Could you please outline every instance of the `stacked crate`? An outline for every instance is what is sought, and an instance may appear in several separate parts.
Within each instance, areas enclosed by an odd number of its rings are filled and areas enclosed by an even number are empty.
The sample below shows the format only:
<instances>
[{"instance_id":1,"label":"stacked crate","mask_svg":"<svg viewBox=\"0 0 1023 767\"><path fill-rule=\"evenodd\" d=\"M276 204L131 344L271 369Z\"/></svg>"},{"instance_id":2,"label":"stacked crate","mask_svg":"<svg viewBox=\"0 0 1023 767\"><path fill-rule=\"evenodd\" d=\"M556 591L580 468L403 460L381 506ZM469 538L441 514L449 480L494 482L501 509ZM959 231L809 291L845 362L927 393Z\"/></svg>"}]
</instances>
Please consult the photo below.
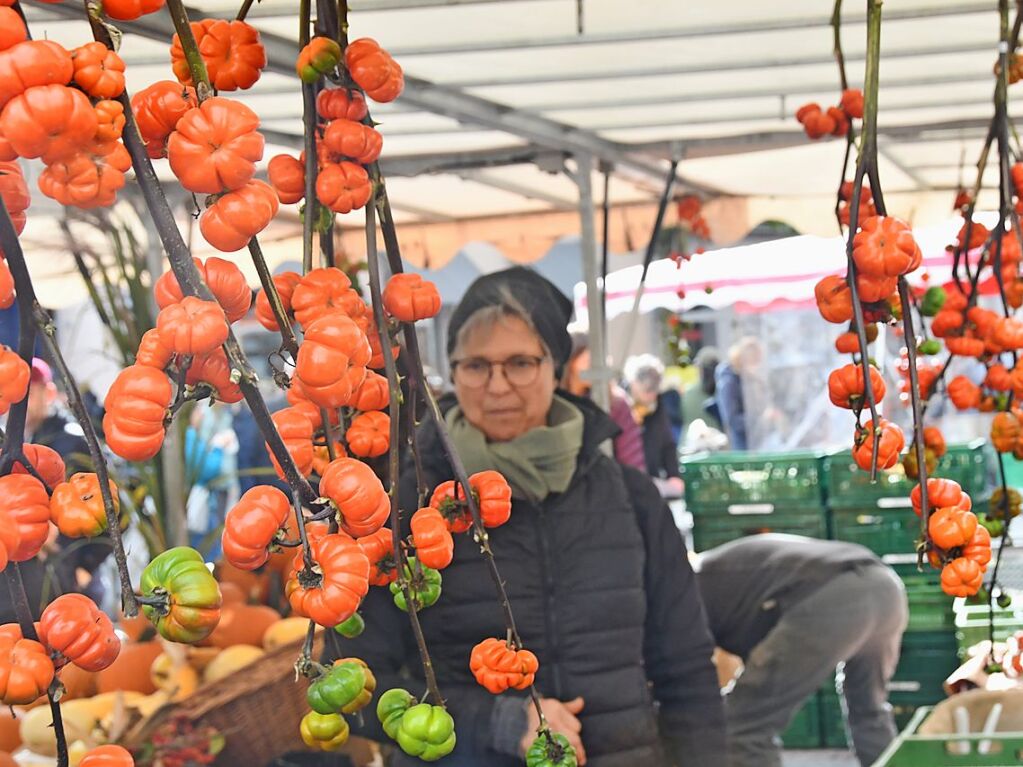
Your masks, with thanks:
<instances>
[{"instance_id":1,"label":"stacked crate","mask_svg":"<svg viewBox=\"0 0 1023 767\"><path fill-rule=\"evenodd\" d=\"M686 507L693 517L693 537L695 551L702 551L741 537L766 532L783 532L822 538L827 537L827 513L822 494L821 454L807 451L774 454L732 453L716 453L682 461L681 471L685 486Z\"/></svg>"}]
</instances>

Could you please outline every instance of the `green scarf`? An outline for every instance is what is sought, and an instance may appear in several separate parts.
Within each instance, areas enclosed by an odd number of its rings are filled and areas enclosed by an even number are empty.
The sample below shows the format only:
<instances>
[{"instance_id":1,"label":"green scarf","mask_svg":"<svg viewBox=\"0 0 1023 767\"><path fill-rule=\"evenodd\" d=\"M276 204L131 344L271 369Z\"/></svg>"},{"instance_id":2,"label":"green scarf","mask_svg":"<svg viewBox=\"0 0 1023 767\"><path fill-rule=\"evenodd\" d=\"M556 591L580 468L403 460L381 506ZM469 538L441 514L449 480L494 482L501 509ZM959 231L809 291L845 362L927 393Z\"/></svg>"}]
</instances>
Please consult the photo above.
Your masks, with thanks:
<instances>
[{"instance_id":1,"label":"green scarf","mask_svg":"<svg viewBox=\"0 0 1023 767\"><path fill-rule=\"evenodd\" d=\"M505 476L512 488L514 495L538 504L550 494L563 492L567 488L576 469L577 459L582 443L584 420L581 411L565 399L555 395L548 416L548 425L535 428L510 441L502 442L488 442L482 432L468 422L459 406L455 406L446 414L445 421L457 451L469 474L489 469L497 470Z\"/></svg>"}]
</instances>

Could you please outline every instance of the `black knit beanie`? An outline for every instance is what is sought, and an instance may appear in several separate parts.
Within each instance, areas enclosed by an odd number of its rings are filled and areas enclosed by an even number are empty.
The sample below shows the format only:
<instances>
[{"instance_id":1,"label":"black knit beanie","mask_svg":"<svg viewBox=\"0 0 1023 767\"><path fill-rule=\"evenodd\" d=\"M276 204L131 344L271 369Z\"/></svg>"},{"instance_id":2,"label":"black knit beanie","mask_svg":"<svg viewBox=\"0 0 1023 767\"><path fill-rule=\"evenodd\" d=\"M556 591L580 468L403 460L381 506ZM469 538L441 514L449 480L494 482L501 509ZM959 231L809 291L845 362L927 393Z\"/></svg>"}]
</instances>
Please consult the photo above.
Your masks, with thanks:
<instances>
[{"instance_id":1,"label":"black knit beanie","mask_svg":"<svg viewBox=\"0 0 1023 767\"><path fill-rule=\"evenodd\" d=\"M449 357L454 350L459 332L468 319L479 310L492 306L508 305L507 295L512 296L526 313L528 318L550 351L559 377L563 366L570 356L572 341L567 329L573 310L573 304L556 286L538 273L528 268L518 266L479 277L470 286L453 314L447 330L447 350Z\"/></svg>"}]
</instances>

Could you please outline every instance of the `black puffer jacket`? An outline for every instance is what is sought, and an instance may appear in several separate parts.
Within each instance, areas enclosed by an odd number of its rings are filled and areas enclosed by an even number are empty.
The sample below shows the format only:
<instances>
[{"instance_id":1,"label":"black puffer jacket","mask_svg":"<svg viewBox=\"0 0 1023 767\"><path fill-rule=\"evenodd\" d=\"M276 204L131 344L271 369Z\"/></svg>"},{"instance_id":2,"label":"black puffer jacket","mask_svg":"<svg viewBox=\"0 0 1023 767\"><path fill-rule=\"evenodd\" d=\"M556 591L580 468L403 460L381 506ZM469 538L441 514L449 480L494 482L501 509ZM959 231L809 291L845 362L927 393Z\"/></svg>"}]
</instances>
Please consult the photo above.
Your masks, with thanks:
<instances>
[{"instance_id":1,"label":"black puffer jacket","mask_svg":"<svg viewBox=\"0 0 1023 767\"><path fill-rule=\"evenodd\" d=\"M536 506L515 498L510 521L489 534L524 644L540 658L536 685L541 695L565 701L583 696L582 735L590 767L700 767L724 764L724 716L711 656L713 647L697 586L680 535L654 486L640 472L624 467L602 453L598 446L618 430L610 419L590 403L572 399L585 415L584 441L577 470L568 490ZM443 572L443 593L438 603L419 614L441 691L456 722L458 746L440 765L521 766L522 759L493 750L507 722L511 692L496 698L475 683L467 662L473 645L487 637L503 637L506 629L487 566L469 535L457 536L453 563ZM341 652L365 659L377 674L378 691L404 685L417 696L426 688L407 616L395 608L386 589L372 589L364 604L365 634L353 641L342 640ZM429 488L453 476L432 423L422 428L420 443ZM405 466L401 484L402 509L415 508L415 469ZM385 740L371 712L361 734ZM519 716L520 733L512 733L511 743L525 734L525 719Z\"/></svg>"}]
</instances>

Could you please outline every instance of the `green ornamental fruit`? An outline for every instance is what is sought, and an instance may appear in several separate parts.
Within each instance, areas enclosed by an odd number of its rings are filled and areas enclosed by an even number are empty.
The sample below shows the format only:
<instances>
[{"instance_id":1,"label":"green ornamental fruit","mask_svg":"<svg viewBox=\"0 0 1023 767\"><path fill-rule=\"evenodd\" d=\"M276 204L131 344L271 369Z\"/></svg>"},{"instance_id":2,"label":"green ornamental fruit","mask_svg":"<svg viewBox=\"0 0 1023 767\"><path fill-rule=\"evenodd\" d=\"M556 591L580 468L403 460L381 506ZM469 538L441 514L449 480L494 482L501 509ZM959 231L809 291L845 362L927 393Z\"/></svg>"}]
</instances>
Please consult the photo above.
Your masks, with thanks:
<instances>
[{"instance_id":1,"label":"green ornamental fruit","mask_svg":"<svg viewBox=\"0 0 1023 767\"><path fill-rule=\"evenodd\" d=\"M402 718L406 711L416 703L415 698L406 690L399 688L394 688L383 693L378 700L377 709L377 716L386 734L393 739L397 739L397 734Z\"/></svg>"},{"instance_id":2,"label":"green ornamental fruit","mask_svg":"<svg viewBox=\"0 0 1023 767\"><path fill-rule=\"evenodd\" d=\"M1001 592L997 598L997 604L999 608L1005 609L1011 606L1012 602L1012 597L1007 593Z\"/></svg>"},{"instance_id":3,"label":"green ornamental fruit","mask_svg":"<svg viewBox=\"0 0 1023 767\"><path fill-rule=\"evenodd\" d=\"M942 347L941 342L935 339L928 339L928 340L921 342L918 347L918 353L925 355L934 355L940 353Z\"/></svg>"},{"instance_id":4,"label":"green ornamental fruit","mask_svg":"<svg viewBox=\"0 0 1023 767\"><path fill-rule=\"evenodd\" d=\"M532 743L526 753L526 767L577 767L577 761L576 752L564 735L557 733L546 734L542 732Z\"/></svg>"},{"instance_id":5,"label":"green ornamental fruit","mask_svg":"<svg viewBox=\"0 0 1023 767\"><path fill-rule=\"evenodd\" d=\"M424 566L416 566L416 559L410 557L405 568L405 575L409 582L410 590L415 601L415 606L417 610L432 606L438 599L441 593L442 579L441 573L435 569ZM394 581L389 586L395 605L400 609L407 612L405 597L398 582Z\"/></svg>"},{"instance_id":6,"label":"green ornamental fruit","mask_svg":"<svg viewBox=\"0 0 1023 767\"><path fill-rule=\"evenodd\" d=\"M347 619L334 627L335 632L349 639L358 637L362 634L365 628L365 622L359 613L355 613Z\"/></svg>"},{"instance_id":7,"label":"green ornamental fruit","mask_svg":"<svg viewBox=\"0 0 1023 767\"><path fill-rule=\"evenodd\" d=\"M1000 519L992 518L985 514L980 517L980 523L988 532L990 536L996 538L1002 536L1004 532L1004 522Z\"/></svg>"},{"instance_id":8,"label":"green ornamental fruit","mask_svg":"<svg viewBox=\"0 0 1023 767\"><path fill-rule=\"evenodd\" d=\"M451 753L455 746L456 738L453 719L444 707L421 703L408 708L400 719L396 740L405 753L427 762L435 761Z\"/></svg>"},{"instance_id":9,"label":"green ornamental fruit","mask_svg":"<svg viewBox=\"0 0 1023 767\"><path fill-rule=\"evenodd\" d=\"M366 678L363 665L353 662L346 662L331 667L326 673L311 684L307 691L307 702L314 712L325 715L338 713L358 697L365 687Z\"/></svg>"},{"instance_id":10,"label":"green ornamental fruit","mask_svg":"<svg viewBox=\"0 0 1023 767\"><path fill-rule=\"evenodd\" d=\"M155 626L160 635L169 641L192 644L205 639L216 627L220 619L221 597L219 586L199 553L190 547L174 547L160 554L147 565L142 574L140 583L143 596L165 599L164 605L143 605L144 614Z\"/></svg>"},{"instance_id":11,"label":"green ornamental fruit","mask_svg":"<svg viewBox=\"0 0 1023 767\"><path fill-rule=\"evenodd\" d=\"M935 316L942 308L946 301L947 295L945 289L940 286L933 286L927 289L920 303L919 311L924 316Z\"/></svg>"}]
</instances>

